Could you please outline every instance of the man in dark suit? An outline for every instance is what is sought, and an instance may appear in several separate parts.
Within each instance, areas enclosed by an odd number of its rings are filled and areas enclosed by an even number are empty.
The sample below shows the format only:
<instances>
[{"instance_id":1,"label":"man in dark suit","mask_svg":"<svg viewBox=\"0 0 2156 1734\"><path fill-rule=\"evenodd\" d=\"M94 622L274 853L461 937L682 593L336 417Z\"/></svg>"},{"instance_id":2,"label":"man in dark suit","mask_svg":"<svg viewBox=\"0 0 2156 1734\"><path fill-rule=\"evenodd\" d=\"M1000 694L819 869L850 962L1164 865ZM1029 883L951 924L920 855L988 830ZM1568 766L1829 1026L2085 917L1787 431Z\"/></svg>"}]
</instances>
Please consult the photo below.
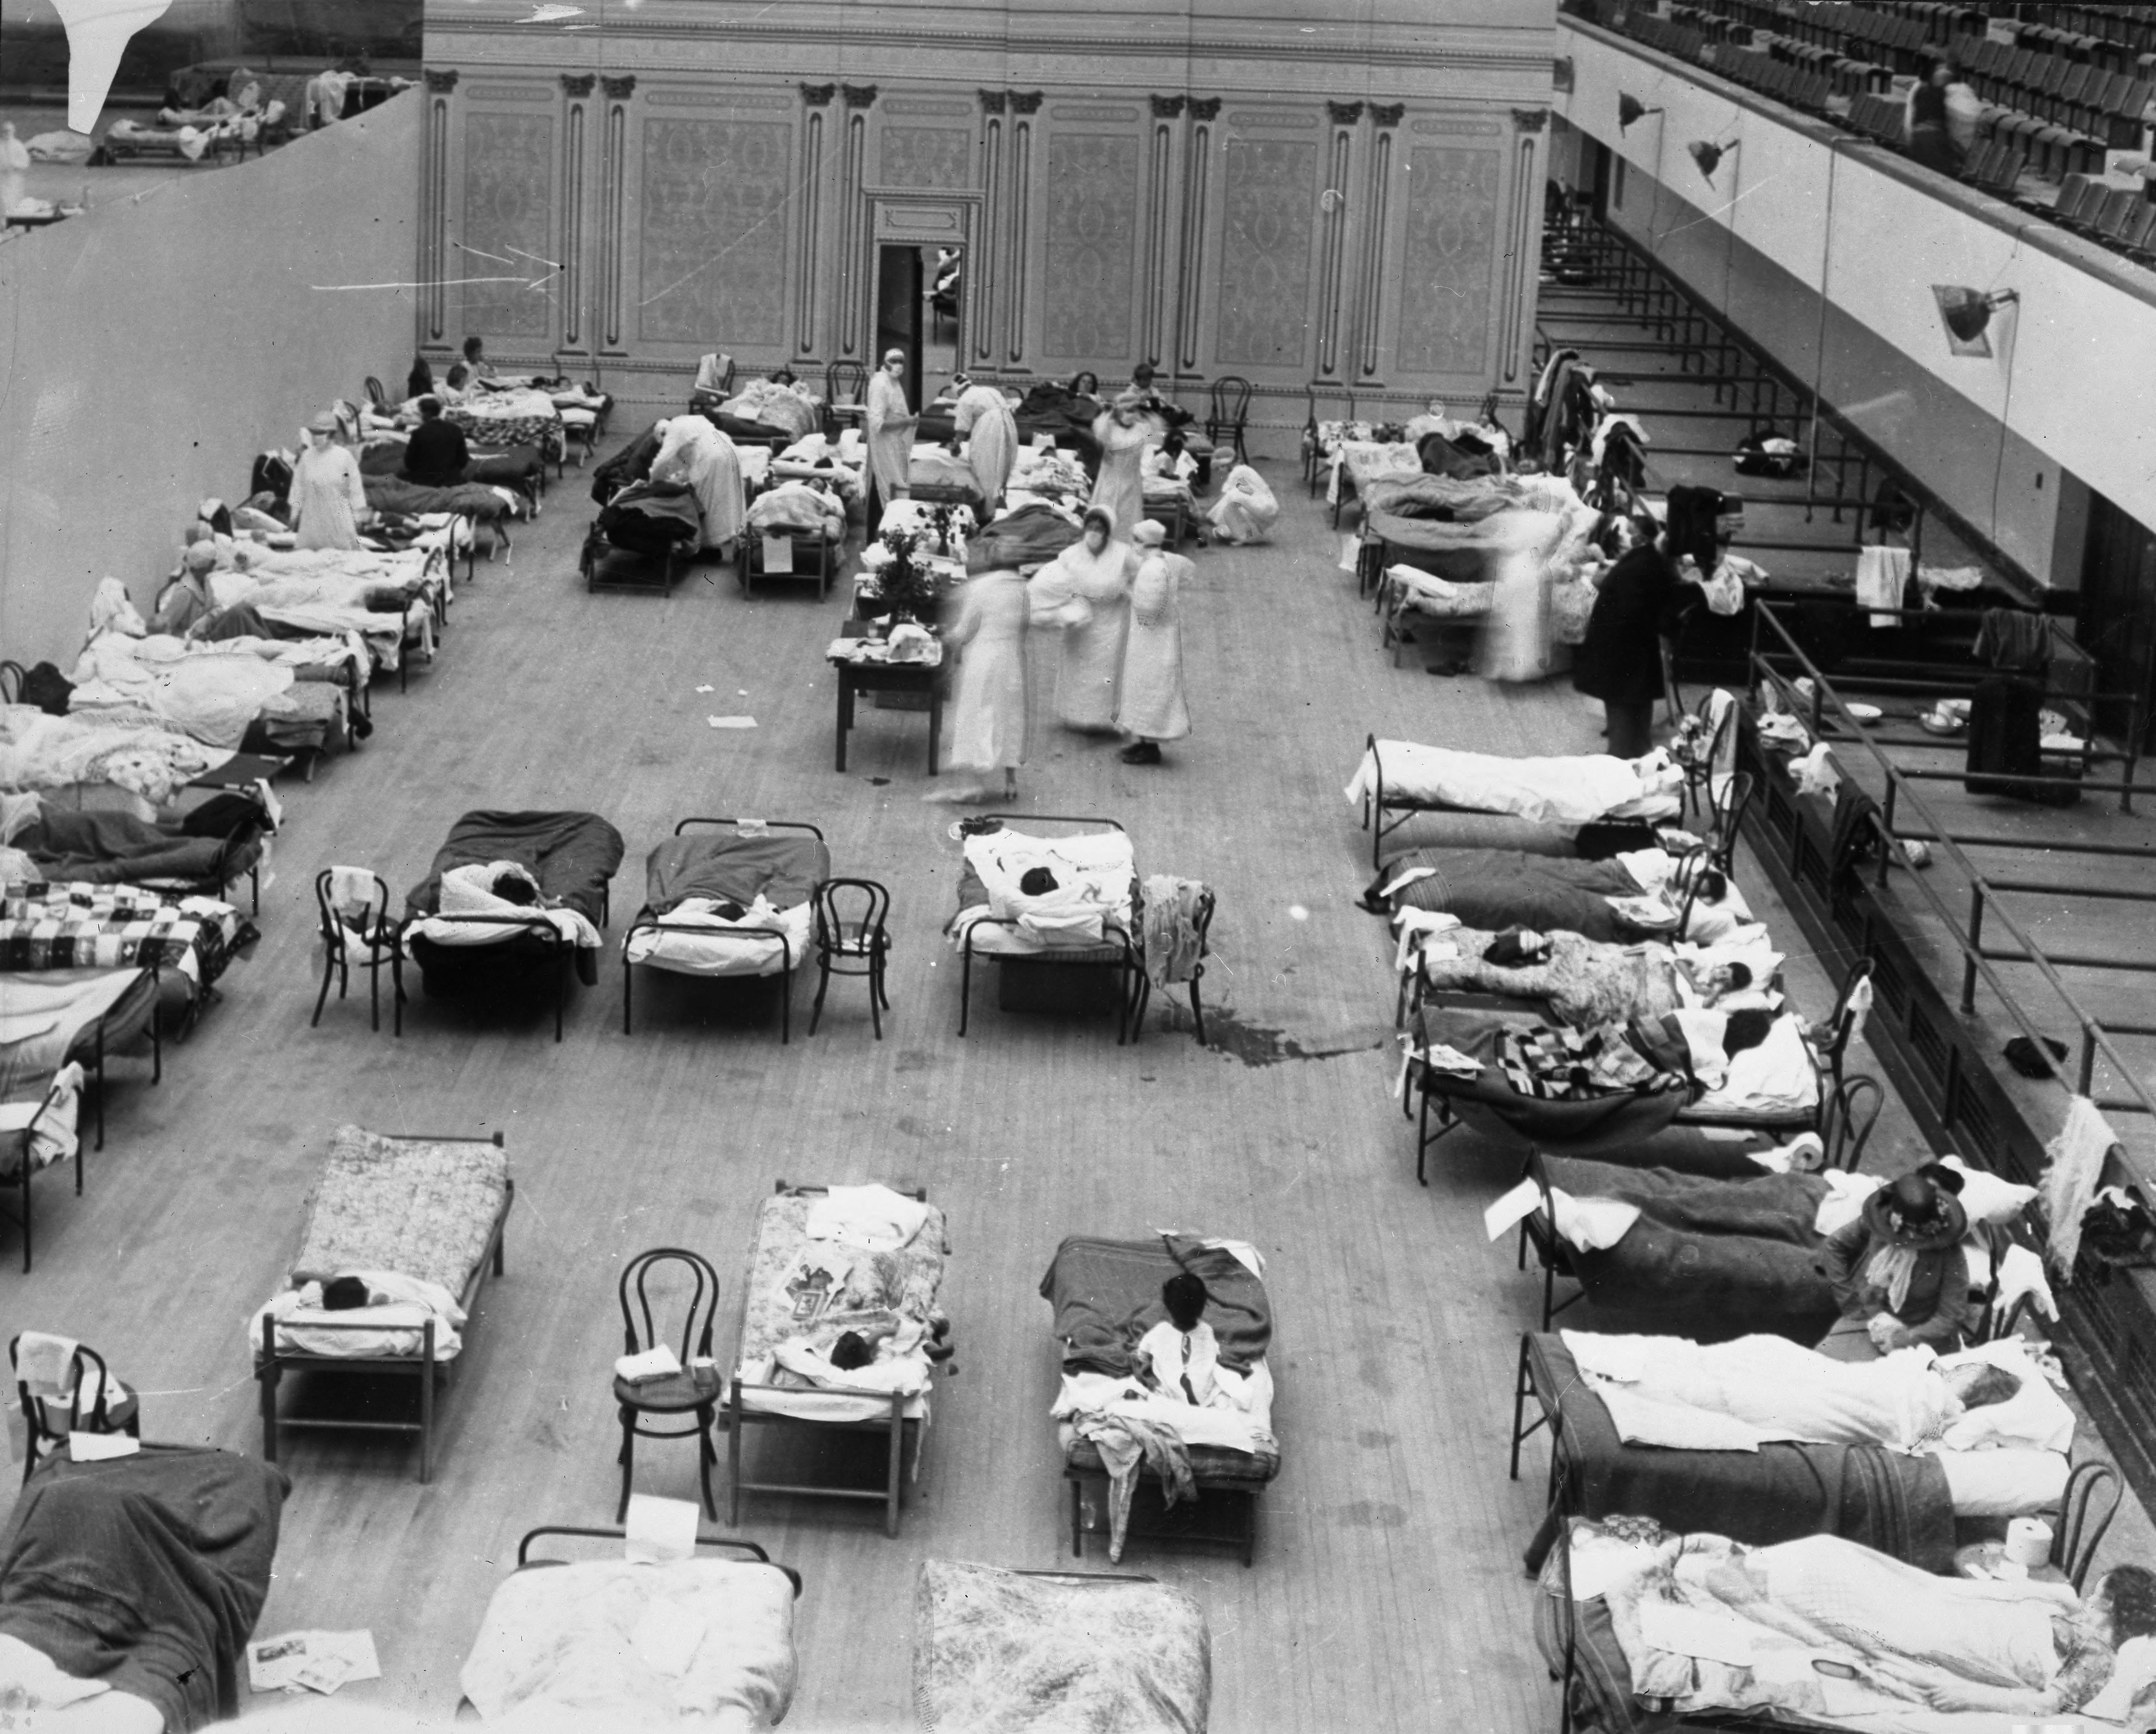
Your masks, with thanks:
<instances>
[{"instance_id":1,"label":"man in dark suit","mask_svg":"<svg viewBox=\"0 0 2156 1734\"><path fill-rule=\"evenodd\" d=\"M432 487L451 487L463 481L470 460L465 437L460 428L444 418L439 400L430 394L419 399L420 425L410 436L401 474L403 479L417 485Z\"/></svg>"}]
</instances>

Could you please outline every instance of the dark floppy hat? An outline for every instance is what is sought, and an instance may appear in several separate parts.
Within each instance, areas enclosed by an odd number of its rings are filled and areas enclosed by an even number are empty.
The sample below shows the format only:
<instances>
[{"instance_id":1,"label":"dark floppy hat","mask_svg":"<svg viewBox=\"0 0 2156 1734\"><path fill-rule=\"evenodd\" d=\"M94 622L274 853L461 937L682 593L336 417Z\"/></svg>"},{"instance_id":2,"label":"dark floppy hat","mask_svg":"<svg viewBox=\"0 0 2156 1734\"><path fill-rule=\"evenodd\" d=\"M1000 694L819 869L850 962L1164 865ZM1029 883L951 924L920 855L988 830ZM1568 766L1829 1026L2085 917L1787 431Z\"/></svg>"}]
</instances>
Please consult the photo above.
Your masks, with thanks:
<instances>
[{"instance_id":1,"label":"dark floppy hat","mask_svg":"<svg viewBox=\"0 0 2156 1734\"><path fill-rule=\"evenodd\" d=\"M1943 1250L1957 1244L1969 1231L1966 1212L1957 1197L1962 1184L1960 1174L1940 1163L1928 1163L1876 1191L1864 1205L1863 1219L1874 1238L1919 1251Z\"/></svg>"}]
</instances>

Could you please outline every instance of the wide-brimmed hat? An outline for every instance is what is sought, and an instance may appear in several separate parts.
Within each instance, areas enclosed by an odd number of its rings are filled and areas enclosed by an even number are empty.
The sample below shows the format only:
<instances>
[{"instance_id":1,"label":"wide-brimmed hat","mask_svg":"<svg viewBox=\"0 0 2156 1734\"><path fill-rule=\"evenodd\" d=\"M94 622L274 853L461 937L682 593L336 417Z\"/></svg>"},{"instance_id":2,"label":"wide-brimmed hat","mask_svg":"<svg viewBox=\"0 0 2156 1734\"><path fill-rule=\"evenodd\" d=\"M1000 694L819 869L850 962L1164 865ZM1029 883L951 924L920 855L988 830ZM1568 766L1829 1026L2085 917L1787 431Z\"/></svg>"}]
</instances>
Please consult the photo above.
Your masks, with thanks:
<instances>
[{"instance_id":1,"label":"wide-brimmed hat","mask_svg":"<svg viewBox=\"0 0 2156 1734\"><path fill-rule=\"evenodd\" d=\"M1866 1200L1863 1212L1865 1224L1874 1238L1917 1251L1942 1250L1958 1244L1969 1229L1966 1213L1957 1196L1962 1187L1961 1175L1941 1164L1929 1163L1878 1189Z\"/></svg>"},{"instance_id":2,"label":"wide-brimmed hat","mask_svg":"<svg viewBox=\"0 0 2156 1734\"><path fill-rule=\"evenodd\" d=\"M306 424L306 432L335 435L338 424L336 416L331 412L323 412L311 418Z\"/></svg>"}]
</instances>

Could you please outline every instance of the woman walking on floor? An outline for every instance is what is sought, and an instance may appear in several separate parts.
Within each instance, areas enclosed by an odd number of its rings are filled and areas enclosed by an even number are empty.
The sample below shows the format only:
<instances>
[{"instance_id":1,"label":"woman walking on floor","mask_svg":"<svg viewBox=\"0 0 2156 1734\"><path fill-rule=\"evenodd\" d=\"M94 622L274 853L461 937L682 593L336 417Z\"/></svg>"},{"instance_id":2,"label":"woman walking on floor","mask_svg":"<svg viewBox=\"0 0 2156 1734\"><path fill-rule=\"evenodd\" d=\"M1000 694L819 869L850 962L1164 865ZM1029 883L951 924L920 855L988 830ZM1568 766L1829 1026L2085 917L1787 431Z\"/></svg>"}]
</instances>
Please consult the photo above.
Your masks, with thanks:
<instances>
[{"instance_id":1,"label":"woman walking on floor","mask_svg":"<svg viewBox=\"0 0 2156 1734\"><path fill-rule=\"evenodd\" d=\"M1000 801L1017 799L1016 770L1029 757L1029 716L1024 647L1030 607L1027 585L1011 560L1007 544L984 538L969 545L966 560L971 576L961 596L957 618L942 632L943 646L960 656L953 682L952 721L947 767L972 779L962 785L929 793L922 799L938 803L973 803L989 799L989 782L1000 772Z\"/></svg>"},{"instance_id":2,"label":"woman walking on floor","mask_svg":"<svg viewBox=\"0 0 2156 1734\"><path fill-rule=\"evenodd\" d=\"M1083 539L1034 575L1029 583L1032 620L1040 624L1060 628L1063 634L1055 702L1063 726L1081 733L1115 733L1119 680L1130 615L1128 596L1136 555L1130 543L1115 539L1113 516L1101 506L1093 505L1085 514Z\"/></svg>"},{"instance_id":3,"label":"woman walking on floor","mask_svg":"<svg viewBox=\"0 0 2156 1734\"><path fill-rule=\"evenodd\" d=\"M1184 690L1179 611L1179 589L1195 568L1187 557L1164 551L1164 528L1149 520L1138 525L1134 537L1138 563L1130 592L1131 624L1123 657L1116 721L1121 729L1135 737L1119 756L1126 764L1155 765L1162 762L1161 743L1185 737L1191 731Z\"/></svg>"}]
</instances>

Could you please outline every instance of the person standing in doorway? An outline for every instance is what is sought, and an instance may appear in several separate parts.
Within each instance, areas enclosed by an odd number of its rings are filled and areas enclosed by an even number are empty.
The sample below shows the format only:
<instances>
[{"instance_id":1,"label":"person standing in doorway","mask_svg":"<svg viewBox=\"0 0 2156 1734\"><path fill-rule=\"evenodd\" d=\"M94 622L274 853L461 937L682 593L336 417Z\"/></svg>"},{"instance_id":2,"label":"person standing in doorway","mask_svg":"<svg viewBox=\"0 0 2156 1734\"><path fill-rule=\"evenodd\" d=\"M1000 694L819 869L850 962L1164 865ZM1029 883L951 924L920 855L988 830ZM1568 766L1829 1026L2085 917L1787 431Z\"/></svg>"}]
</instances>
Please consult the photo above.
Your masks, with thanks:
<instances>
[{"instance_id":1,"label":"person standing in doorway","mask_svg":"<svg viewBox=\"0 0 2156 1734\"><path fill-rule=\"evenodd\" d=\"M875 495L870 505L870 521L872 533L884 508L892 500L908 497L912 446L919 418L911 413L902 383L907 360L904 350L895 347L886 353L880 368L869 382L865 416L865 434Z\"/></svg>"}]
</instances>

